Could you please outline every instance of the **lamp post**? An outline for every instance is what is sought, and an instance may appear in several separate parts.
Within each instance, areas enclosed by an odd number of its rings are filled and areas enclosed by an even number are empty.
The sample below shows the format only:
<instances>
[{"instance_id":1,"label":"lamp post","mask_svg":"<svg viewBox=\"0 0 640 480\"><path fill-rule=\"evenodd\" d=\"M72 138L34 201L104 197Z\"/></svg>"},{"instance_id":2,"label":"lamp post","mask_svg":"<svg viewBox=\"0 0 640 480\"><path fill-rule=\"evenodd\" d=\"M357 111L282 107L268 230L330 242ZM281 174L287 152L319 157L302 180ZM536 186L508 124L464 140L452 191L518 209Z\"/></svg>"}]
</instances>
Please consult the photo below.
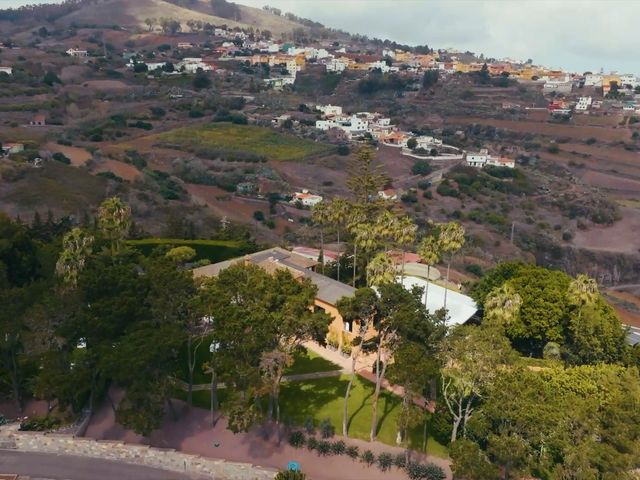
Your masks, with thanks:
<instances>
[{"instance_id":1,"label":"lamp post","mask_svg":"<svg viewBox=\"0 0 640 480\"><path fill-rule=\"evenodd\" d=\"M217 388L217 382L216 375L214 367L214 360L215 352L219 349L219 344L213 340L209 347L209 350L211 354L211 362L210 366L211 374L211 389L210 393L211 399L210 398L211 422L212 426L215 426L215 416L214 412L218 409Z\"/></svg>"}]
</instances>

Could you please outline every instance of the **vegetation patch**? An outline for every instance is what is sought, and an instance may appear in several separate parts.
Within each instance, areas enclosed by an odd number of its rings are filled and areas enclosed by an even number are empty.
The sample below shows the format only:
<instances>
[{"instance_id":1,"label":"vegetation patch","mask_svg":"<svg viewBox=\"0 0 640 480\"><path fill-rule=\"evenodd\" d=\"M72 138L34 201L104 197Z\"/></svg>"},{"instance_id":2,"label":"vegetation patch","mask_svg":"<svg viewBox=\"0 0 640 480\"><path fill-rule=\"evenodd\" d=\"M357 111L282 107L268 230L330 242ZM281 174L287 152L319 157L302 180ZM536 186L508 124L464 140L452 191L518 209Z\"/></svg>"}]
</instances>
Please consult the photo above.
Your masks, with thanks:
<instances>
[{"instance_id":1,"label":"vegetation patch","mask_svg":"<svg viewBox=\"0 0 640 480\"><path fill-rule=\"evenodd\" d=\"M285 161L300 160L310 156L329 153L335 150L333 146L291 136L280 133L268 128L246 125L239 125L228 123L214 123L199 126L179 128L153 137L167 147L172 147L184 150L195 148L213 149L231 153L244 152L263 156L270 160Z\"/></svg>"},{"instance_id":2,"label":"vegetation patch","mask_svg":"<svg viewBox=\"0 0 640 480\"><path fill-rule=\"evenodd\" d=\"M138 240L130 240L126 243L138 250L144 255L148 256L153 250L159 247L171 248L181 246L187 246L193 248L196 252L196 256L194 260L208 260L214 263L237 257L251 252L255 249L249 244L244 242L231 240L192 240L157 238L149 238Z\"/></svg>"}]
</instances>

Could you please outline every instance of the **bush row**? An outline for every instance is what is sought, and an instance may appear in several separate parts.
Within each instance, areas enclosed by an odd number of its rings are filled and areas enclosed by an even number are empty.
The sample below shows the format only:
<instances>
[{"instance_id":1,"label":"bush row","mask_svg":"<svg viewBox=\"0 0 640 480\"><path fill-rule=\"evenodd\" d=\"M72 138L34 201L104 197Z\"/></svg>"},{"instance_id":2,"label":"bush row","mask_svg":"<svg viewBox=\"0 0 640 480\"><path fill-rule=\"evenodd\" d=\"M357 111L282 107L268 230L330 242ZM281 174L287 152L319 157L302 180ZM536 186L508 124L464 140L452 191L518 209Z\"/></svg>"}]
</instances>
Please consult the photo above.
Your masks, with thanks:
<instances>
[{"instance_id":1,"label":"bush row","mask_svg":"<svg viewBox=\"0 0 640 480\"><path fill-rule=\"evenodd\" d=\"M295 448L302 448L306 446L307 450L312 451L316 451L318 455L322 456L337 455L344 455L370 466L376 465L382 471L388 471L394 466L401 469L404 469L411 480L443 480L447 477L441 467L430 463L425 464L411 461L407 462L404 454L402 453L396 455L386 452L381 453L377 456L370 450L365 450L361 452L357 446L347 446L344 441L338 440L333 442L325 439L317 439L311 436L307 438L302 431L293 431L289 437L289 444Z\"/></svg>"}]
</instances>

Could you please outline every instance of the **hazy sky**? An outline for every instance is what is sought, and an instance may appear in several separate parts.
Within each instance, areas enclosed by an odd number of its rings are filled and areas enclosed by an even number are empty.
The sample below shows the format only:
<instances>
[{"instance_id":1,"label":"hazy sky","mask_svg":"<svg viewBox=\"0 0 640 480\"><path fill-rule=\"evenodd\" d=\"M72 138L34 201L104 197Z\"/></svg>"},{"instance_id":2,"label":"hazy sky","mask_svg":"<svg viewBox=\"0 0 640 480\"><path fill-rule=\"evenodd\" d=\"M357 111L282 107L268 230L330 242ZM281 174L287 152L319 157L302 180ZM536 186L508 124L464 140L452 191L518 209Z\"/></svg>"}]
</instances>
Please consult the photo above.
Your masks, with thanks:
<instances>
[{"instance_id":1,"label":"hazy sky","mask_svg":"<svg viewBox=\"0 0 640 480\"><path fill-rule=\"evenodd\" d=\"M537 63L579 71L604 69L640 74L640 62L636 59L640 48L640 37L637 33L637 26L640 15L640 1L636 0L236 0L236 2L261 8L266 4L321 22L327 26L408 44L425 44L438 48L455 48L483 53L488 56L524 59L531 58ZM37 0L0 0L0 7L5 8L27 3L45 3Z\"/></svg>"}]
</instances>

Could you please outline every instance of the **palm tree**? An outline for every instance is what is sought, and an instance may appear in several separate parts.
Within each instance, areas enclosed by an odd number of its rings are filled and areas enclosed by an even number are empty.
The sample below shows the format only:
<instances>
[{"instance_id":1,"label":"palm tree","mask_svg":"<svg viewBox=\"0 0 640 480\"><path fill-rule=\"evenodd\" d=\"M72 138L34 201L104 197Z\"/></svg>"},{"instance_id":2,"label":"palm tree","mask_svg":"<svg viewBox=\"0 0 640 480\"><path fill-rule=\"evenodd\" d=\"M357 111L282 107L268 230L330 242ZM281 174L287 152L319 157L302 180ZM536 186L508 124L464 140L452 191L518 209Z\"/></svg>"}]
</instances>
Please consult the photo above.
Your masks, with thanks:
<instances>
[{"instance_id":1,"label":"palm tree","mask_svg":"<svg viewBox=\"0 0 640 480\"><path fill-rule=\"evenodd\" d=\"M569 284L569 291L570 301L575 305L579 307L592 304L597 300L599 293L597 282L592 278L584 274L580 274Z\"/></svg>"},{"instance_id":2,"label":"palm tree","mask_svg":"<svg viewBox=\"0 0 640 480\"><path fill-rule=\"evenodd\" d=\"M332 225L336 227L338 247L340 247L340 237L342 228L344 228L349 216L350 205L346 200L337 198L329 203L329 209L328 219ZM337 267L337 280L340 281L340 258L338 258Z\"/></svg>"},{"instance_id":3,"label":"palm tree","mask_svg":"<svg viewBox=\"0 0 640 480\"><path fill-rule=\"evenodd\" d=\"M367 284L369 287L378 286L388 283L394 283L396 276L396 267L392 258L386 252L381 252L376 255L367 266L366 270L367 274Z\"/></svg>"},{"instance_id":4,"label":"palm tree","mask_svg":"<svg viewBox=\"0 0 640 480\"><path fill-rule=\"evenodd\" d=\"M87 257L91 254L94 240L93 236L89 235L79 228L75 227L63 237L63 249L56 264L56 274L63 278L64 283L71 285L72 287L76 287L79 274L83 269L85 265Z\"/></svg>"},{"instance_id":5,"label":"palm tree","mask_svg":"<svg viewBox=\"0 0 640 480\"><path fill-rule=\"evenodd\" d=\"M405 252L406 248L414 243L416 238L417 226L410 217L406 216L397 219L393 227L392 235L395 243L400 249L402 255L401 264L401 283L404 279L405 261Z\"/></svg>"},{"instance_id":6,"label":"palm tree","mask_svg":"<svg viewBox=\"0 0 640 480\"><path fill-rule=\"evenodd\" d=\"M440 260L441 248L438 238L430 235L423 238L418 248L418 254L427 266L427 282L425 290L425 307L427 304L427 300L431 266L435 264Z\"/></svg>"},{"instance_id":7,"label":"palm tree","mask_svg":"<svg viewBox=\"0 0 640 480\"><path fill-rule=\"evenodd\" d=\"M484 308L484 319L490 324L504 328L514 321L519 315L522 303L522 298L509 283L505 283L500 287L493 289L486 298Z\"/></svg>"},{"instance_id":8,"label":"palm tree","mask_svg":"<svg viewBox=\"0 0 640 480\"><path fill-rule=\"evenodd\" d=\"M320 259L321 261L321 271L324 275L324 228L327 223L329 219L329 211L327 206L324 202L320 202L313 207L312 212L312 219L314 224L318 225L320 229L321 251Z\"/></svg>"},{"instance_id":9,"label":"palm tree","mask_svg":"<svg viewBox=\"0 0 640 480\"><path fill-rule=\"evenodd\" d=\"M353 281L353 285L355 288L356 276L357 254L358 250L364 255L366 260L368 254L376 249L380 243L380 238L378 234L378 231L375 226L367 223L359 223L352 228L352 232L354 236L354 267L353 272L354 276Z\"/></svg>"},{"instance_id":10,"label":"palm tree","mask_svg":"<svg viewBox=\"0 0 640 480\"><path fill-rule=\"evenodd\" d=\"M111 253L113 257L119 250L122 242L129 228L131 220L131 210L129 206L118 197L112 197L105 200L101 205L99 209L99 216L98 221L99 227L105 237L111 241Z\"/></svg>"},{"instance_id":11,"label":"palm tree","mask_svg":"<svg viewBox=\"0 0 640 480\"><path fill-rule=\"evenodd\" d=\"M444 224L440 224L440 230L438 238L442 253L448 253L447 260L447 268L444 301L444 308L446 311L450 266L453 255L464 245L465 241L464 235L465 231L463 226L455 222L449 222Z\"/></svg>"}]
</instances>

